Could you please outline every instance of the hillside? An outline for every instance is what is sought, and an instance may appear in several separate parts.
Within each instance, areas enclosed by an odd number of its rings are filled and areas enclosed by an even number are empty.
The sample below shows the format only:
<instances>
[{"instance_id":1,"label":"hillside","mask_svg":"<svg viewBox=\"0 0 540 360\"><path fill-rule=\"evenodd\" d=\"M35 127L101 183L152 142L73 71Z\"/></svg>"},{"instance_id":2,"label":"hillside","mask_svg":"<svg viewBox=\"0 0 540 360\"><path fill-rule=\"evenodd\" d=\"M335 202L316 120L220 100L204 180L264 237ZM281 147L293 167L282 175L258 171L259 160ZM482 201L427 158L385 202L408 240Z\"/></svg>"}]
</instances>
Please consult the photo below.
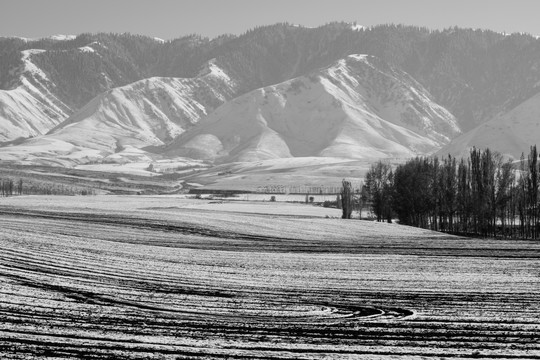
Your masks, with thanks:
<instances>
[{"instance_id":1,"label":"hillside","mask_svg":"<svg viewBox=\"0 0 540 360\"><path fill-rule=\"evenodd\" d=\"M150 77L196 77L203 65L213 59L238 85L235 95L238 96L259 88L283 82L327 66L351 54L370 54L406 71L431 93L435 101L455 115L462 129L468 130L492 118L501 111L508 111L536 93L540 77L540 43L536 38L526 34L514 34L510 36L489 31L453 28L442 31L431 31L424 28L388 25L365 28L345 23L332 23L316 28L306 28L284 24L261 27L251 30L240 36L225 35L212 40L193 35L166 42L144 36L125 34L82 34L75 37L59 37L37 40L27 40L16 38L0 38L0 89L8 92L1 97L3 111L0 126L1 141L13 140L18 137L34 136L53 127L103 92ZM32 129L30 124L22 123L15 115L20 108L28 109L27 115L21 117L41 124ZM28 59L48 81L24 71ZM26 78L31 84L40 83L36 91L22 86ZM59 107L61 112L43 98L48 98ZM20 88L9 101L9 92Z\"/></svg>"},{"instance_id":2,"label":"hillside","mask_svg":"<svg viewBox=\"0 0 540 360\"><path fill-rule=\"evenodd\" d=\"M123 162L143 159L149 161L150 157L137 149L148 146L164 145L198 122L200 118L230 98L234 92L235 84L225 73L211 62L200 76L192 79L168 78L150 78L108 91L98 96L82 109L45 135L27 140L19 144L0 148L0 158L4 160L14 160L24 163L34 163L60 165L95 162ZM114 157L106 158L114 153Z\"/></svg>"},{"instance_id":3,"label":"hillside","mask_svg":"<svg viewBox=\"0 0 540 360\"><path fill-rule=\"evenodd\" d=\"M467 156L470 150L473 146L481 149L486 148L499 152L506 157L515 159L519 159L522 153L528 154L530 145L539 144L540 134L540 93L509 111L493 118L493 119L458 137L450 143L437 152L443 156L450 154L460 157Z\"/></svg>"},{"instance_id":4,"label":"hillside","mask_svg":"<svg viewBox=\"0 0 540 360\"><path fill-rule=\"evenodd\" d=\"M454 116L432 101L431 97L424 88L404 72L391 67L379 59L363 55L351 55L327 68L275 85L256 90L228 102L206 117L195 127L178 138L164 149L167 156L184 156L219 162L252 161L276 158L322 156L360 159L373 158L406 157L433 152L460 132Z\"/></svg>"},{"instance_id":5,"label":"hillside","mask_svg":"<svg viewBox=\"0 0 540 360\"><path fill-rule=\"evenodd\" d=\"M293 157L326 157L356 159L400 158L433 153L460 132L455 117L434 102L428 92L410 76L378 59L367 55L351 55L328 67L282 83L253 91L229 101L237 85L213 61L208 64L205 74L192 79L164 78L151 78L109 91L97 97L81 110L45 135L11 146L0 148L0 158L31 163L68 165L101 162L150 161L160 154L166 158L187 157L218 163L238 161L242 162ZM153 145L152 154L141 149Z\"/></svg>"},{"instance_id":6,"label":"hillside","mask_svg":"<svg viewBox=\"0 0 540 360\"><path fill-rule=\"evenodd\" d=\"M49 90L55 86L50 79L33 61L34 57L39 55L44 50L24 50L22 54L22 64L20 68L20 84L9 90L0 90L0 142L8 141L43 134L66 119L73 110Z\"/></svg>"},{"instance_id":7,"label":"hillside","mask_svg":"<svg viewBox=\"0 0 540 360\"><path fill-rule=\"evenodd\" d=\"M17 38L0 38L0 142L42 135L61 123L95 97L110 89L127 84L146 77L147 73L143 64L137 65L128 51L123 50L138 41L146 42L145 51L148 56L153 56L152 46L159 45L156 41L148 38L126 35L122 36L122 46L115 45L113 35L105 36L84 34L79 36L56 36L39 40L33 40Z\"/></svg>"}]
</instances>

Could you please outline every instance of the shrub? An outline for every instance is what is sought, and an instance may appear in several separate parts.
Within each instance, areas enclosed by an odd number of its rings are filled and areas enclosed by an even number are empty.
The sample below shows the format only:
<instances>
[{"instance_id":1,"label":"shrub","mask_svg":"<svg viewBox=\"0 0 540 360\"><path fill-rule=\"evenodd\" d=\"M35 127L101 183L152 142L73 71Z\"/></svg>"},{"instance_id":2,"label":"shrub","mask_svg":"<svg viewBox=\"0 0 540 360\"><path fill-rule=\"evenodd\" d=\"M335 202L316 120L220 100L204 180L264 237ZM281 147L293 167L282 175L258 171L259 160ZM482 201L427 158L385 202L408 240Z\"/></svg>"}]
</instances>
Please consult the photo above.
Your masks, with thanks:
<instances>
[{"instance_id":1,"label":"shrub","mask_svg":"<svg viewBox=\"0 0 540 360\"><path fill-rule=\"evenodd\" d=\"M323 207L328 208L336 208L337 206L337 205L335 201L331 201L325 200L323 203Z\"/></svg>"}]
</instances>

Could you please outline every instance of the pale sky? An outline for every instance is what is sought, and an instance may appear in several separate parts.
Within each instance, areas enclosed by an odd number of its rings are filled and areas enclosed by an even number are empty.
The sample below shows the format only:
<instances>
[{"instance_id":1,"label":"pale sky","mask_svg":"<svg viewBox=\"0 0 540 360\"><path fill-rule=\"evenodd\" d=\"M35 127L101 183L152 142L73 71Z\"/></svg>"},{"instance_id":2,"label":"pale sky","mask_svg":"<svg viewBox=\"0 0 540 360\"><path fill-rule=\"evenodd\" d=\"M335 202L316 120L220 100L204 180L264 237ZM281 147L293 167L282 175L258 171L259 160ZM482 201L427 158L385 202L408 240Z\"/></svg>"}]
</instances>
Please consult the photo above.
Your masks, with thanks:
<instances>
[{"instance_id":1,"label":"pale sky","mask_svg":"<svg viewBox=\"0 0 540 360\"><path fill-rule=\"evenodd\" d=\"M240 34L256 26L285 22L314 27L333 21L355 22L367 26L390 23L425 26L434 30L453 26L489 29L501 32L525 32L540 36L540 1L536 0L364 0L152 0L145 1L134 0L0 0L0 36L15 36L38 38L58 34L76 35L85 32L127 32L168 39L172 39L193 33L211 37L226 33Z\"/></svg>"}]
</instances>

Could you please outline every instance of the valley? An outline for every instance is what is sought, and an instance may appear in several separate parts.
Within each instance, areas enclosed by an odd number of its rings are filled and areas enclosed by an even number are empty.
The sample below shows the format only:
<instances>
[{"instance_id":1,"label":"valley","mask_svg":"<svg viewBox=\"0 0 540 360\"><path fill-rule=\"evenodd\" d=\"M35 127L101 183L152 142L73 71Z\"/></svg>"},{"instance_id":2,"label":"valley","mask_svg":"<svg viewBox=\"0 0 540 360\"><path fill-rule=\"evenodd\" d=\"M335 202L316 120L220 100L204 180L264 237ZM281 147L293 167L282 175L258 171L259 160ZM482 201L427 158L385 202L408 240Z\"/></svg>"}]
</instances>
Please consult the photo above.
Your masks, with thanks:
<instances>
[{"instance_id":1,"label":"valley","mask_svg":"<svg viewBox=\"0 0 540 360\"><path fill-rule=\"evenodd\" d=\"M40 39L0 38L0 178L4 189L17 183L16 196L0 198L0 357L4 359L149 359L357 359L433 358L540 359L540 272L540 245L537 241L465 238L402 225L372 222L366 211L364 220L341 220L341 210L332 206L344 178L358 188L372 164L382 159L393 168L416 156L465 156L473 146L489 147L514 160L537 139L538 89L540 78L537 39L524 33L510 36L488 31L458 28L438 31L391 25L363 27L346 23L331 23L314 29L282 24L260 27L239 36L227 35L211 39L193 35L169 41L129 34L87 34Z\"/></svg>"},{"instance_id":2,"label":"valley","mask_svg":"<svg viewBox=\"0 0 540 360\"><path fill-rule=\"evenodd\" d=\"M540 39L532 35L453 27L435 30L417 26L393 25L360 26L355 22L332 22L313 28L283 23L256 27L238 35L225 34L210 38L194 34L168 40L126 33L87 33L40 38L0 37L0 359L374 359L540 359L540 174L535 144L540 136ZM343 220L340 206L353 212L351 219ZM531 154L519 164L520 153Z\"/></svg>"}]
</instances>

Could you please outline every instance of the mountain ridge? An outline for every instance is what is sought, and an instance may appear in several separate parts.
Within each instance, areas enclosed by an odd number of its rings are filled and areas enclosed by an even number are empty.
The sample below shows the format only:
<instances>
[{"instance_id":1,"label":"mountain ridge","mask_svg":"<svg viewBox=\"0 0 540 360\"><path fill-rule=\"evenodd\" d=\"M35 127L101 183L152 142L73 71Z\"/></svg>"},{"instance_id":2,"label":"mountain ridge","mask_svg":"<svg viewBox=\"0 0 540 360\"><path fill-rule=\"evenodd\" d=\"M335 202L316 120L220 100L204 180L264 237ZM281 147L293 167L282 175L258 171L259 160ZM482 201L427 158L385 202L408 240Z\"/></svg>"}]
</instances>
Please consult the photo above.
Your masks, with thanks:
<instances>
[{"instance_id":1,"label":"mountain ridge","mask_svg":"<svg viewBox=\"0 0 540 360\"><path fill-rule=\"evenodd\" d=\"M82 34L71 40L55 41L48 39L32 42L0 40L0 63L5 67L12 65L20 51L30 48L40 48L47 51L37 58L38 65L61 88L68 87L69 91L57 96L75 111L103 91L153 76L170 77L195 77L201 65L212 59L232 77L241 80L237 95L308 73L352 54L370 54L404 70L422 84L434 97L437 102L456 115L465 130L471 129L479 123L487 121L507 106L517 105L538 90L536 85L540 80L540 46L536 38L529 35L505 35L490 31L466 29L429 30L425 28L389 25L357 28L347 23L332 23L315 28L296 27L289 24L278 24L256 28L237 36L226 35L211 39L193 35L161 43L150 37L125 34ZM104 45L94 53L80 54L76 51L62 53L58 50L72 50L87 46L94 42ZM7 78L9 70L0 69L0 84L9 82ZM104 73L109 79L85 75L85 68L92 69L86 71L99 75ZM516 60L515 52L524 55ZM69 87L73 81L78 87Z\"/></svg>"},{"instance_id":2,"label":"mountain ridge","mask_svg":"<svg viewBox=\"0 0 540 360\"><path fill-rule=\"evenodd\" d=\"M527 34L502 34L487 30L459 29L431 30L415 26L383 25L366 28L347 23L331 23L315 28L308 28L282 23L252 29L240 35L225 35L210 39L195 35L164 41L145 36L126 34L83 34L75 36L31 40L0 38L0 141L13 144L13 140L49 133L69 124L61 124L79 112L95 99L116 89L146 80L153 83L159 78L196 78L210 62L225 73L236 85L228 92L227 101L259 89L289 81L325 67L352 54L369 54L405 73L430 93L434 101L456 116L460 128L466 131L505 114L536 95L540 90L540 40ZM162 122L163 133L155 138L160 141L148 141L154 145L171 141L183 132ZM219 101L210 107L215 108L224 101ZM129 118L129 113L124 111L122 116ZM130 102L126 97L120 102Z\"/></svg>"},{"instance_id":3,"label":"mountain ridge","mask_svg":"<svg viewBox=\"0 0 540 360\"><path fill-rule=\"evenodd\" d=\"M245 161L262 160L274 157L302 157L317 156L361 158L408 156L428 153L437 149L440 144L445 144L460 131L454 117L443 108L433 103L427 91L405 73L389 67L378 59L365 55L351 55L327 68L271 86L252 91L230 101L202 120L198 127L182 135L165 149L167 154L214 160L224 152L226 161Z\"/></svg>"},{"instance_id":4,"label":"mountain ridge","mask_svg":"<svg viewBox=\"0 0 540 360\"><path fill-rule=\"evenodd\" d=\"M188 157L212 162L249 161L277 158L320 156L352 158L395 157L411 156L433 152L460 132L455 118L446 110L433 102L426 90L407 74L374 57L366 55L351 55L330 66L300 77L234 97L235 82L213 60L208 63L199 77L188 79L166 78L150 78L111 90L97 97L81 110L43 136L26 141L16 146L0 148L0 157L29 160L28 154L34 149L46 148L53 153L39 155L38 159L53 163L62 159L68 164L108 161L110 155L122 153L127 147L138 148L164 145L165 157ZM152 151L159 156L160 151L156 148Z\"/></svg>"},{"instance_id":5,"label":"mountain ridge","mask_svg":"<svg viewBox=\"0 0 540 360\"><path fill-rule=\"evenodd\" d=\"M230 98L234 92L235 83L218 67L210 62L206 72L195 78L190 79L153 77L107 91L99 95L79 111L44 135L26 140L16 145L0 148L0 157L5 160L23 161L65 165L82 162L106 161L107 156L129 149L160 145L175 138L213 109ZM132 150L127 156L132 157Z\"/></svg>"}]
</instances>

